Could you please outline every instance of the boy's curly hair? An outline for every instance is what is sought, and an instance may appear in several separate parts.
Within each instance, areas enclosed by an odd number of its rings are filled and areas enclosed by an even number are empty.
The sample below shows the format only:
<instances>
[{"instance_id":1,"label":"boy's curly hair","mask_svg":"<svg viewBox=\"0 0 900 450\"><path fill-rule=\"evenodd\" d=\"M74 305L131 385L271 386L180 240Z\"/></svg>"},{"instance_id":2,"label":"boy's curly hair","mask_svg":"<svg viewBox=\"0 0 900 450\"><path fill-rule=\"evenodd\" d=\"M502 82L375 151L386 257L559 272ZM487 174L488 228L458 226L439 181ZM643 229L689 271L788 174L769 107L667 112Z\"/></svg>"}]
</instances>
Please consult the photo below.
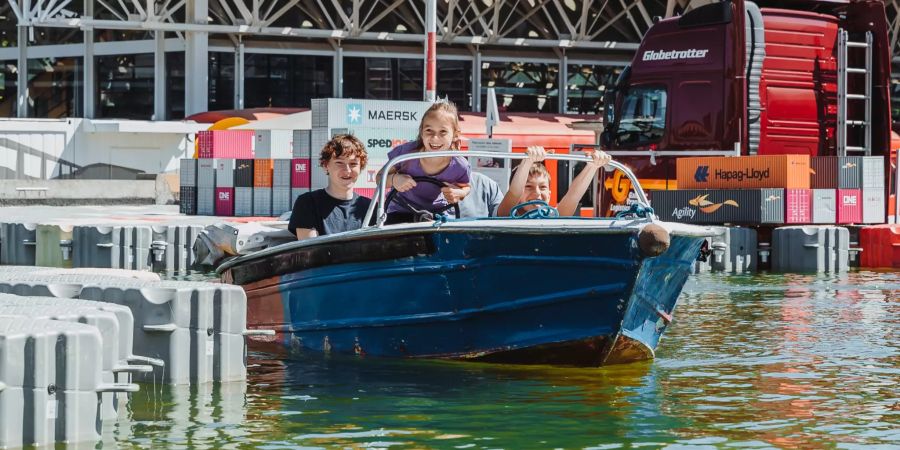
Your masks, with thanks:
<instances>
[{"instance_id":1,"label":"boy's curly hair","mask_svg":"<svg viewBox=\"0 0 900 450\"><path fill-rule=\"evenodd\" d=\"M357 156L360 161L360 166L363 170L367 165L368 157L365 147L361 141L353 135L347 134L337 134L323 146L320 154L319 163L321 167L325 167L331 159L336 158Z\"/></svg>"}]
</instances>

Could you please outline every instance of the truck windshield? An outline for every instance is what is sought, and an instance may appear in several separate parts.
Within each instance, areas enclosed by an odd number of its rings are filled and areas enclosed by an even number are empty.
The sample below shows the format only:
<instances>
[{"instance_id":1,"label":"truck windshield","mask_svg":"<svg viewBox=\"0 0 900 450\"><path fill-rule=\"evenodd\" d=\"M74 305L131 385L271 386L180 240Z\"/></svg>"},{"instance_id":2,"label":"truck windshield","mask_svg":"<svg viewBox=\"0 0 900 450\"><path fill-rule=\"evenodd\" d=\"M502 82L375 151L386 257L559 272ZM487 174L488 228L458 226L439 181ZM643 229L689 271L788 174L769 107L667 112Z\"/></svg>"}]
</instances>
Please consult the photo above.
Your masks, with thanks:
<instances>
[{"instance_id":1,"label":"truck windshield","mask_svg":"<svg viewBox=\"0 0 900 450\"><path fill-rule=\"evenodd\" d=\"M640 145L658 141L662 138L665 126L667 95L665 87L632 87L627 91L621 105L621 114L615 137L616 141L620 144Z\"/></svg>"}]
</instances>

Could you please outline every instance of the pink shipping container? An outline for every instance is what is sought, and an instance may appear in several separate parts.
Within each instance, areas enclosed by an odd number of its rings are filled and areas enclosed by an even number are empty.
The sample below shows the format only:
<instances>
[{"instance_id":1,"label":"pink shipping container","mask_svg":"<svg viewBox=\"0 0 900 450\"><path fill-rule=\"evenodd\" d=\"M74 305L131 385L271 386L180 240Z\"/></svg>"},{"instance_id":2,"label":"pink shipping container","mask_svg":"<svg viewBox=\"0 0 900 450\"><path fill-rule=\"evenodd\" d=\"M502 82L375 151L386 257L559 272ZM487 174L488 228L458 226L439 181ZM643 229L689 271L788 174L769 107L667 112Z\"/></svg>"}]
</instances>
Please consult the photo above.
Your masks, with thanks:
<instances>
[{"instance_id":1,"label":"pink shipping container","mask_svg":"<svg viewBox=\"0 0 900 450\"><path fill-rule=\"evenodd\" d=\"M234 216L234 188L215 188L215 215L220 216Z\"/></svg>"},{"instance_id":2,"label":"pink shipping container","mask_svg":"<svg viewBox=\"0 0 900 450\"><path fill-rule=\"evenodd\" d=\"M200 158L217 158L250 159L254 157L253 147L255 139L255 135L253 130L214 130L210 131L201 131L197 133L198 146Z\"/></svg>"},{"instance_id":3,"label":"pink shipping container","mask_svg":"<svg viewBox=\"0 0 900 450\"><path fill-rule=\"evenodd\" d=\"M309 158L292 158L291 177L291 188L309 188L310 186L311 173L310 160Z\"/></svg>"},{"instance_id":4,"label":"pink shipping container","mask_svg":"<svg viewBox=\"0 0 900 450\"><path fill-rule=\"evenodd\" d=\"M858 189L837 189L837 203L836 212L838 224L847 224L860 223L862 220L862 204L861 191Z\"/></svg>"},{"instance_id":5,"label":"pink shipping container","mask_svg":"<svg viewBox=\"0 0 900 450\"><path fill-rule=\"evenodd\" d=\"M811 197L812 191L809 189L785 189L785 223L790 224L806 224L812 222L811 205Z\"/></svg>"}]
</instances>

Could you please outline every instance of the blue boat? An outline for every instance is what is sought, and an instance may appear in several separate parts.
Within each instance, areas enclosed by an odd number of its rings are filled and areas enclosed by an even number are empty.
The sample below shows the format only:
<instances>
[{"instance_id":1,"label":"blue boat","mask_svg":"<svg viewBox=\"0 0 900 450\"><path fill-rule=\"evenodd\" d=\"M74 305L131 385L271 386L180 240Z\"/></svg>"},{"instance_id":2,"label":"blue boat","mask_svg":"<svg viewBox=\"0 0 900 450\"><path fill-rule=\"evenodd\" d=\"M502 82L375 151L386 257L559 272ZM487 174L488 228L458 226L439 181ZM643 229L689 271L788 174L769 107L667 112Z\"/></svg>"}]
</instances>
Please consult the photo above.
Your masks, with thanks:
<instances>
[{"instance_id":1,"label":"blue boat","mask_svg":"<svg viewBox=\"0 0 900 450\"><path fill-rule=\"evenodd\" d=\"M511 363L593 366L651 359L663 332L670 323L677 299L708 232L707 228L657 221L637 183L633 180L640 201L632 217L609 219L562 217L463 219L384 226L379 224L359 230L285 244L230 261L218 269L224 281L244 286L248 299L248 328L276 330L274 336L253 336L256 348L293 353L328 352L384 357L442 358ZM580 155L552 155L556 159L584 160ZM404 155L388 163L395 164L413 155ZM383 218L383 208L379 205L377 215Z\"/></svg>"}]
</instances>

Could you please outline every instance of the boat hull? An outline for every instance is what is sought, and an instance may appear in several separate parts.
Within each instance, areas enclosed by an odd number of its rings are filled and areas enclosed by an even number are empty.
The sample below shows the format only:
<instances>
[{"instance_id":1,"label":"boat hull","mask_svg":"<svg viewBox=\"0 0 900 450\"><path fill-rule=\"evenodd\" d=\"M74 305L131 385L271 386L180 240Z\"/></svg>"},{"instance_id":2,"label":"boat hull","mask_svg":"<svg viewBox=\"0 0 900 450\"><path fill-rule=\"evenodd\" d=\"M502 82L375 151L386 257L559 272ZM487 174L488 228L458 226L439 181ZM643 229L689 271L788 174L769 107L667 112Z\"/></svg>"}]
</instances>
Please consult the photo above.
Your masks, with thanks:
<instances>
[{"instance_id":1,"label":"boat hull","mask_svg":"<svg viewBox=\"0 0 900 450\"><path fill-rule=\"evenodd\" d=\"M670 321L674 305L699 250L702 237L673 235L668 251L651 259L640 254L637 229L549 233L439 229L289 250L230 268L225 278L244 286L247 293L249 329L275 329L275 337L254 336L253 348L293 353L318 352L393 357L470 359L511 363L536 363L590 366L650 359L662 333ZM280 274L262 278L267 273Z\"/></svg>"}]
</instances>

